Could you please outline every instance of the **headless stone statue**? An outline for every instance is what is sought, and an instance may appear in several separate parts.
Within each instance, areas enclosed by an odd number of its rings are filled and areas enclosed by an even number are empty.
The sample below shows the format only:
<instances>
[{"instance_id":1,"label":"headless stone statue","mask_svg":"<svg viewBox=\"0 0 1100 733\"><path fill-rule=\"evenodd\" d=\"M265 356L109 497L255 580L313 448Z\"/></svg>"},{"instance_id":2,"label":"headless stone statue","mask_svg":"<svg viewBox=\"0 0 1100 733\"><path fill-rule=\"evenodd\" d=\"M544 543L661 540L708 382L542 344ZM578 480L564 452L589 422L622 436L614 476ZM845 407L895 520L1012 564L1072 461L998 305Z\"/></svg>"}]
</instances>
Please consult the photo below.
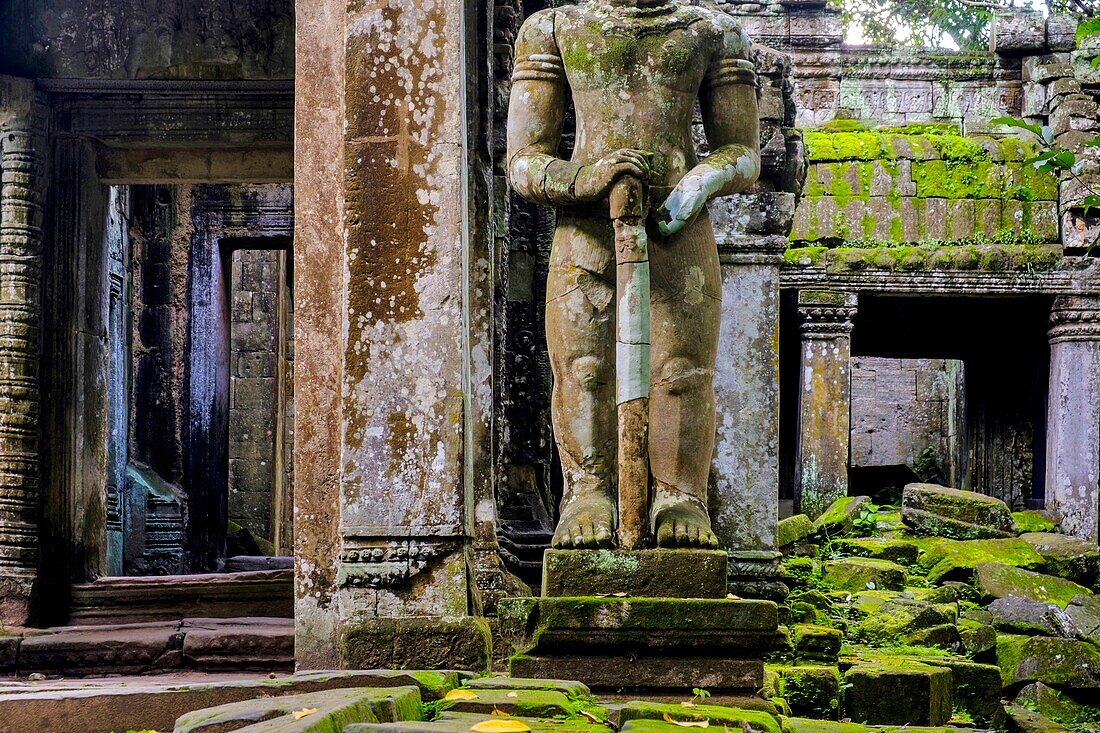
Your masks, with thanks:
<instances>
[{"instance_id":1,"label":"headless stone statue","mask_svg":"<svg viewBox=\"0 0 1100 733\"><path fill-rule=\"evenodd\" d=\"M561 549L610 547L616 530L615 235L607 197L623 177L640 181L656 205L646 221L650 275L649 469L651 474L650 526L659 546L717 547L707 510L707 484L715 435L713 378L720 314L719 260L706 203L712 197L736 193L752 185L759 173L758 132L755 81L748 40L734 20L717 10L673 0L589 0L583 4L539 11L526 20L518 34L508 124L508 175L513 186L525 199L559 209L546 290L546 331L553 373L552 416L566 487L553 545ZM576 142L571 160L557 158L568 93L576 111ZM699 164L691 137L692 110L698 98L711 154Z\"/></svg>"}]
</instances>

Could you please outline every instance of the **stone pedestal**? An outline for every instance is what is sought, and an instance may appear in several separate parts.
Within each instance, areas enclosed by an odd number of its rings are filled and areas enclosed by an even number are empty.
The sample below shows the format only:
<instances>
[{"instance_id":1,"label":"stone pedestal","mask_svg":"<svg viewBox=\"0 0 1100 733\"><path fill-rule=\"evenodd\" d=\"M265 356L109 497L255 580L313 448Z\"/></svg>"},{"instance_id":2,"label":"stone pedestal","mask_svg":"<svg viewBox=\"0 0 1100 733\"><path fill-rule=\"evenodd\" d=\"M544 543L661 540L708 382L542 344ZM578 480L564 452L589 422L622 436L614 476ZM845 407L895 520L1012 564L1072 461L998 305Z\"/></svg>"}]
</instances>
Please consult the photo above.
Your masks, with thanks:
<instances>
[{"instance_id":1,"label":"stone pedestal","mask_svg":"<svg viewBox=\"0 0 1100 733\"><path fill-rule=\"evenodd\" d=\"M798 306L801 319L801 359L799 405L798 484L800 511L815 519L835 500L847 495L850 433L850 404L851 400L850 367L852 319L856 311L856 294L830 291L799 291Z\"/></svg>"},{"instance_id":2,"label":"stone pedestal","mask_svg":"<svg viewBox=\"0 0 1100 733\"><path fill-rule=\"evenodd\" d=\"M1093 542L1098 539L1098 513L1100 505L1100 353L1100 297L1063 296L1056 299L1051 314L1049 337L1050 347L1050 368L1047 422L1046 469L1046 507L1057 514L1066 533Z\"/></svg>"},{"instance_id":3,"label":"stone pedestal","mask_svg":"<svg viewBox=\"0 0 1100 733\"><path fill-rule=\"evenodd\" d=\"M717 435L711 475L710 512L720 545L730 553L729 589L738 596L777 599L786 594L786 588L779 578L775 536L778 523L778 464L779 396L778 391L779 269L788 240L780 234L743 233L788 230L793 212L793 196L783 193L725 197L709 204L720 255L722 279L722 318L714 380L717 424Z\"/></svg>"},{"instance_id":4,"label":"stone pedestal","mask_svg":"<svg viewBox=\"0 0 1100 733\"><path fill-rule=\"evenodd\" d=\"M577 679L596 689L685 690L701 686L712 691L755 693L763 681L762 655L777 641L777 604L763 600L737 600L725 598L726 578L725 553L716 551L644 550L640 551L548 551L544 564L544 587L552 592L565 591L575 594L501 600L497 606L502 638L516 651L509 664L512 676ZM644 597L627 593L641 588L660 597ZM691 592L706 597L682 597Z\"/></svg>"}]
</instances>

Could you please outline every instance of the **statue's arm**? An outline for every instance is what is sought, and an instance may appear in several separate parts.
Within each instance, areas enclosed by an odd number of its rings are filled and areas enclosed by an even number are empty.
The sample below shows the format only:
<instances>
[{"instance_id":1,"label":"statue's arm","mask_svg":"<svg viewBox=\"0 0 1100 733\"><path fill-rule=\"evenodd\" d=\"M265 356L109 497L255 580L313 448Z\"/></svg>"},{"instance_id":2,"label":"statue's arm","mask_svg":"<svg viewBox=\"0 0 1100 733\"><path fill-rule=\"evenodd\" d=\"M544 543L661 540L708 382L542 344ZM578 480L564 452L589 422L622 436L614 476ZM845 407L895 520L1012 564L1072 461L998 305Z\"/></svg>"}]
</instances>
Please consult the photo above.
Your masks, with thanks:
<instances>
[{"instance_id":1,"label":"statue's arm","mask_svg":"<svg viewBox=\"0 0 1100 733\"><path fill-rule=\"evenodd\" d=\"M731 19L725 30L721 49L709 66L700 93L700 103L705 133L712 150L708 157L684 176L657 212L658 226L664 234L674 234L695 217L710 198L737 193L746 189L756 181L760 172L759 137L759 118L757 106L755 73L750 57L750 44L740 29Z\"/></svg>"},{"instance_id":2,"label":"statue's arm","mask_svg":"<svg viewBox=\"0 0 1100 733\"><path fill-rule=\"evenodd\" d=\"M624 175L633 175L643 180L649 176L649 161L646 152L628 149L618 150L590 164L580 165L557 157L566 108L568 85L563 62L555 38L556 11L551 9L535 13L526 20L518 33L507 126L507 172L512 187L525 199L548 206L562 206L596 201L606 197L613 183Z\"/></svg>"}]
</instances>

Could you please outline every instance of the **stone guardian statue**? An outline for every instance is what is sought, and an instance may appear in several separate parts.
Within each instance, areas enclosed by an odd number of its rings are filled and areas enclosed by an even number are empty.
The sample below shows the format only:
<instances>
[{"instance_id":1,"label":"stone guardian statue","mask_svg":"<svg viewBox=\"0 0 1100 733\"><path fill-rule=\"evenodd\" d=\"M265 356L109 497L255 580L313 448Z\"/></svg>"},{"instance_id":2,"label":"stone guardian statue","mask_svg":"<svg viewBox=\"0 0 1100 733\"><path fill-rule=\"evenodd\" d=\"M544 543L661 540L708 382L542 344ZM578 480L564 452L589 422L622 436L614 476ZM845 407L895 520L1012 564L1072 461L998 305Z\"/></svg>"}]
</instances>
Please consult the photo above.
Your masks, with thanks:
<instances>
[{"instance_id":1,"label":"stone guardian statue","mask_svg":"<svg viewBox=\"0 0 1100 733\"><path fill-rule=\"evenodd\" d=\"M513 188L526 199L558 209L546 293L546 331L553 372L552 419L566 483L560 519L553 538L554 548L611 547L617 529L616 296L616 239L608 197L623 181L637 182L656 206L644 213L644 238L648 240L649 296L649 528L661 547L717 547L707 510L707 484L715 436L713 378L720 314L719 260L706 202L711 198L740 192L757 180L760 165L756 83L749 41L735 20L716 9L674 0L587 0L581 4L544 10L529 16L518 33L508 123L508 175ZM569 94L576 114L575 148L569 161L557 156ZM699 163L691 135L693 109L698 99L711 155Z\"/></svg>"}]
</instances>

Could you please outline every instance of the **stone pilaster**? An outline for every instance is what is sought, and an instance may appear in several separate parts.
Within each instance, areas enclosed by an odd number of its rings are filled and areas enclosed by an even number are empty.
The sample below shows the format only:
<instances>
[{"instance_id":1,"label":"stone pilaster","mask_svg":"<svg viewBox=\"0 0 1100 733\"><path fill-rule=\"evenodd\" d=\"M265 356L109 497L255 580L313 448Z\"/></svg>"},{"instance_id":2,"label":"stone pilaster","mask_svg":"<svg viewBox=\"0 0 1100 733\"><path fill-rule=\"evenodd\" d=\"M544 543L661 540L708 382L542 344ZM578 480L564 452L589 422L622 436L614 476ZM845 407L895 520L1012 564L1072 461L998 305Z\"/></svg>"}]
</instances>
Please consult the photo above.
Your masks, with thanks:
<instances>
[{"instance_id":1,"label":"stone pilaster","mask_svg":"<svg viewBox=\"0 0 1100 733\"><path fill-rule=\"evenodd\" d=\"M0 272L0 623L20 625L27 621L28 604L37 569L39 540L37 522L39 483L38 424L40 395L38 368L43 202L43 154L32 82L0 77Z\"/></svg>"},{"instance_id":2,"label":"stone pilaster","mask_svg":"<svg viewBox=\"0 0 1100 733\"><path fill-rule=\"evenodd\" d=\"M303 0L297 1L296 253L302 273L313 271L295 315L298 365L318 364L298 372L299 395L296 418L297 510L297 654L300 666L403 667L445 666L482 669L488 662L488 627L471 614L470 560L476 435L472 362L482 354L471 341L471 272L484 265L470 248L468 135L465 113L468 42L464 3L453 0L430 4L383 0L371 3ZM304 333L316 324L325 337Z\"/></svg>"},{"instance_id":3,"label":"stone pilaster","mask_svg":"<svg viewBox=\"0 0 1100 733\"><path fill-rule=\"evenodd\" d=\"M779 578L776 533L778 521L778 442L779 406L778 383L779 269L788 240L780 234L743 233L746 228L756 232L783 230L793 209L793 197L789 194L764 194L728 197L710 203L721 260L722 284L722 318L714 380L717 418L717 437L712 469L710 508L715 531L722 547L729 552L730 590L742 597L781 598L787 590Z\"/></svg>"},{"instance_id":4,"label":"stone pilaster","mask_svg":"<svg viewBox=\"0 0 1100 733\"><path fill-rule=\"evenodd\" d=\"M835 500L847 494L850 433L850 413L851 391L850 378L851 334L857 302L855 293L827 291L799 291L798 308L802 321L800 328L801 344L799 406L799 439L797 459L799 502L801 512L815 519Z\"/></svg>"},{"instance_id":5,"label":"stone pilaster","mask_svg":"<svg viewBox=\"0 0 1100 733\"><path fill-rule=\"evenodd\" d=\"M1094 542L1098 539L1098 505L1100 501L1100 331L1100 298L1089 296L1063 296L1056 299L1051 312L1049 337L1050 347L1050 368L1047 422L1046 469L1046 507L1058 514L1065 533Z\"/></svg>"}]
</instances>

